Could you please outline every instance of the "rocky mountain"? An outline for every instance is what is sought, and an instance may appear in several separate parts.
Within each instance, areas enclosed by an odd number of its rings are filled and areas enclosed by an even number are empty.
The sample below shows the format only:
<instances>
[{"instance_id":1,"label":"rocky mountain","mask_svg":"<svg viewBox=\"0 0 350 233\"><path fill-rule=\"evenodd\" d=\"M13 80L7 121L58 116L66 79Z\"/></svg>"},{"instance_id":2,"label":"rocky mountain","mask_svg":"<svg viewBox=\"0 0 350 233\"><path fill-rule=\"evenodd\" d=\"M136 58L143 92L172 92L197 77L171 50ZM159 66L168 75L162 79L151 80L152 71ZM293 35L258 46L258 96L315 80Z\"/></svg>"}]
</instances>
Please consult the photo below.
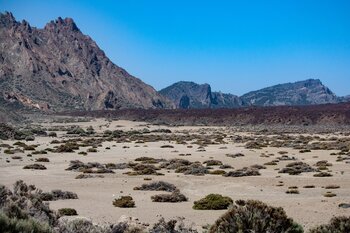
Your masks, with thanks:
<instances>
[{"instance_id":1,"label":"rocky mountain","mask_svg":"<svg viewBox=\"0 0 350 233\"><path fill-rule=\"evenodd\" d=\"M184 109L207 108L234 108L239 107L244 105L240 98L234 95L230 94L224 94L220 92L212 92L209 84L198 84L193 82L182 81L175 83L170 86L163 89L158 92L174 102L176 108Z\"/></svg>"},{"instance_id":2,"label":"rocky mountain","mask_svg":"<svg viewBox=\"0 0 350 233\"><path fill-rule=\"evenodd\" d=\"M350 102L350 95L346 95L348 96L339 97L339 102Z\"/></svg>"},{"instance_id":3,"label":"rocky mountain","mask_svg":"<svg viewBox=\"0 0 350 233\"><path fill-rule=\"evenodd\" d=\"M202 84L202 85L191 82L182 81L175 83L170 86L159 91L159 93L166 97L174 102L177 108L187 109L190 108L209 108L211 104L211 89L210 85L206 84Z\"/></svg>"},{"instance_id":4,"label":"rocky mountain","mask_svg":"<svg viewBox=\"0 0 350 233\"><path fill-rule=\"evenodd\" d=\"M241 98L252 105L259 106L268 106L291 105L309 105L318 104L335 103L339 102L337 97L330 89L323 85L321 81L317 79L308 79L308 80L291 83L280 84L244 94Z\"/></svg>"},{"instance_id":5,"label":"rocky mountain","mask_svg":"<svg viewBox=\"0 0 350 233\"><path fill-rule=\"evenodd\" d=\"M71 18L59 18L46 24L43 29L32 27L27 21L17 22L11 13L0 14L0 97L9 102L16 102L26 106L47 110L53 110L57 111L71 109L82 109L86 110L132 108L170 108L174 105L150 86L144 83L139 79L134 77L124 70L111 62L105 54L89 36L83 34Z\"/></svg>"},{"instance_id":6,"label":"rocky mountain","mask_svg":"<svg viewBox=\"0 0 350 233\"><path fill-rule=\"evenodd\" d=\"M250 92L239 97L235 95L218 92L212 92L209 84L200 85L192 82L178 82L160 91L160 93L173 101L178 108L233 108L249 106L261 106L302 105L309 105L344 102L349 101L350 97L337 97L330 89L323 85L321 81L317 79L310 79L308 80L291 83L281 84Z\"/></svg>"}]
</instances>

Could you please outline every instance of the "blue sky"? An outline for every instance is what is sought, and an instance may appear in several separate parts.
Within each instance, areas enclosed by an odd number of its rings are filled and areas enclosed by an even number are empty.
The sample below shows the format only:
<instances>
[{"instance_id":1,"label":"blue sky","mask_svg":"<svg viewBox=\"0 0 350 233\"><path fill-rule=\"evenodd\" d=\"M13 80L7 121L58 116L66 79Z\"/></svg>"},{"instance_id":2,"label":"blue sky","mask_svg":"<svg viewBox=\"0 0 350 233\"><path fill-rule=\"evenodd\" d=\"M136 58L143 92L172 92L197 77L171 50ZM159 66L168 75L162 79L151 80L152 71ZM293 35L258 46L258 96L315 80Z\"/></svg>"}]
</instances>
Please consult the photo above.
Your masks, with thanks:
<instances>
[{"instance_id":1,"label":"blue sky","mask_svg":"<svg viewBox=\"0 0 350 233\"><path fill-rule=\"evenodd\" d=\"M239 95L249 91L280 83L297 81L312 78L319 78L338 95L346 95L350 93L350 1L344 0L313 0L256 1L251 0L243 1L192 1L178 0L174 1L150 0L97 1L79 0L72 1L64 0L55 1L51 0L0 0L0 11L12 11L17 20L26 19L33 26L41 28L49 21L59 16L73 18L82 32L93 38L114 63L124 68L130 73L158 89L163 88L177 81L186 80L211 84L213 90L228 92Z\"/></svg>"}]
</instances>

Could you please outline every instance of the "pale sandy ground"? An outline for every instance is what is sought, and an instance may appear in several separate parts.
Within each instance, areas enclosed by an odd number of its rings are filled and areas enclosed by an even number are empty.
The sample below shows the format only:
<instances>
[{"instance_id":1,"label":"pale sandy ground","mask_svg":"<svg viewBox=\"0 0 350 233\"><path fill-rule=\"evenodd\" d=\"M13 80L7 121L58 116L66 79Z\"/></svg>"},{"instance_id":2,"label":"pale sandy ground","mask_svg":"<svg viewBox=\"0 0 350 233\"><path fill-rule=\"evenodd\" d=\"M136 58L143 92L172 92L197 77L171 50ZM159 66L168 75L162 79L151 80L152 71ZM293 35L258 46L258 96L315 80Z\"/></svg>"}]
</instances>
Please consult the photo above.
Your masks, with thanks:
<instances>
[{"instance_id":1,"label":"pale sandy ground","mask_svg":"<svg viewBox=\"0 0 350 233\"><path fill-rule=\"evenodd\" d=\"M90 217L95 223L116 222L121 215L135 216L144 222L154 223L162 216L167 219L179 216L185 217L188 223L194 223L199 230L204 225L212 223L226 211L201 211L192 209L193 202L211 193L217 193L229 196L235 200L240 199L255 199L263 201L274 206L280 206L284 208L288 215L307 228L320 224L328 222L331 217L341 215L350 216L350 209L343 209L338 207L338 203L350 203L350 165L343 162L336 162L336 156L330 156L331 151L317 151L301 154L296 150L285 148L265 148L261 150L247 150L239 144L230 143L225 145L228 149L219 149L222 145L211 145L207 147L205 152L196 152L197 144L192 148L172 142L155 142L143 144L104 142L102 148L98 148L98 153L89 153L86 157L75 153L49 153L45 155L35 155L31 158L22 153L23 161L11 159L11 155L6 155L0 151L0 183L10 187L17 180L21 179L30 184L34 184L39 188L45 191L56 189L76 192L80 198L76 200L63 200L50 202L50 207L54 209L65 207L75 208L81 216ZM79 173L65 170L68 166L70 160L80 160L84 162L114 163L129 162L140 156L147 156L166 159L175 158L183 158L192 161L203 161L213 158L231 165L236 169L255 164L262 164L280 156L277 152L283 150L311 165L320 160L327 160L333 164L332 171L334 177L320 178L313 177L311 173L294 176L286 174L280 174L274 169L278 167L282 168L291 161L282 161L276 166L270 166L265 170L261 170L261 176L236 178L211 175L201 176L188 176L162 170L165 176L150 176L154 181L163 180L174 184L189 198L189 202L177 203L153 203L149 197L160 192L144 191L134 191L133 188L149 181L143 181L144 176L136 176L132 177L122 174L128 170L115 170L116 174L104 174L105 178L74 179ZM145 128L145 123L124 121L108 122L101 120L91 122L75 123L84 127L92 126L98 131L120 129L125 130ZM114 207L112 203L114 196L131 195L136 203L136 208L127 209ZM45 157L50 159L50 163L45 163L47 170L39 171L21 169L25 165L33 163L34 158ZM328 190L321 187L332 184L339 185L340 189L330 190L338 196L329 198L321 196ZM54 146L49 144L52 138L44 137L37 137L35 141L27 144L41 143L40 149ZM301 194L293 195L284 193L291 186L298 186ZM242 152L246 156L234 159L226 157L225 153L235 153ZM201 127L179 127L170 129L173 131L180 130L198 131ZM275 156L268 158L259 157L263 153L275 153ZM315 189L303 189L303 185L316 185ZM176 148L159 148L165 144L171 144ZM178 153L191 153L191 156L179 157ZM281 187L276 186L279 181L283 181L285 185ZM167 128L158 126L148 126L152 129ZM16 141L1 141L12 145ZM45 125L68 125L53 123ZM131 147L127 149L123 149L124 144ZM64 138L65 134L59 133L59 137ZM226 128L215 128L223 132ZM110 150L103 149L109 145ZM4 161L9 157L10 163Z\"/></svg>"}]
</instances>

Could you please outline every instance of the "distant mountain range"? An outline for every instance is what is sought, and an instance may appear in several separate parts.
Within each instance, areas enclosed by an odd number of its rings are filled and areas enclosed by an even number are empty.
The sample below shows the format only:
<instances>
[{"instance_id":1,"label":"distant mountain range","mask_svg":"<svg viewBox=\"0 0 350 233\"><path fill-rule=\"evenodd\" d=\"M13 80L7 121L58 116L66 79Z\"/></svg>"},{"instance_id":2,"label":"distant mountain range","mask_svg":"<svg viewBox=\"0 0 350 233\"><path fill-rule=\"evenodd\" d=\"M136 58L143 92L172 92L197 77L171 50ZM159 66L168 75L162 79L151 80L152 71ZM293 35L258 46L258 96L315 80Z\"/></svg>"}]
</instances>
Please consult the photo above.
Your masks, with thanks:
<instances>
[{"instance_id":1,"label":"distant mountain range","mask_svg":"<svg viewBox=\"0 0 350 233\"><path fill-rule=\"evenodd\" d=\"M191 82L181 81L159 91L163 95L173 101L177 108L235 108L251 106L262 106L303 105L310 105L346 102L350 100L349 96L343 97L337 97L328 87L324 86L320 80L316 79L308 79L308 80L290 83L281 84L250 92L240 96L218 92L212 92L209 84L198 84Z\"/></svg>"},{"instance_id":2,"label":"distant mountain range","mask_svg":"<svg viewBox=\"0 0 350 233\"><path fill-rule=\"evenodd\" d=\"M309 79L301 82L282 84L247 93L241 96L212 91L209 84L198 84L191 82L179 82L157 92L154 88L131 75L122 68L112 63L106 55L90 37L82 33L71 18L59 18L46 24L43 29L34 28L26 21L18 22L10 12L0 14L0 118L9 118L14 111L32 109L55 112L70 110L91 110L137 108L145 109L174 108L188 109L193 108L236 108L250 106L305 105L346 102L350 100L350 96L344 97L338 97L322 84L320 80Z\"/></svg>"}]
</instances>

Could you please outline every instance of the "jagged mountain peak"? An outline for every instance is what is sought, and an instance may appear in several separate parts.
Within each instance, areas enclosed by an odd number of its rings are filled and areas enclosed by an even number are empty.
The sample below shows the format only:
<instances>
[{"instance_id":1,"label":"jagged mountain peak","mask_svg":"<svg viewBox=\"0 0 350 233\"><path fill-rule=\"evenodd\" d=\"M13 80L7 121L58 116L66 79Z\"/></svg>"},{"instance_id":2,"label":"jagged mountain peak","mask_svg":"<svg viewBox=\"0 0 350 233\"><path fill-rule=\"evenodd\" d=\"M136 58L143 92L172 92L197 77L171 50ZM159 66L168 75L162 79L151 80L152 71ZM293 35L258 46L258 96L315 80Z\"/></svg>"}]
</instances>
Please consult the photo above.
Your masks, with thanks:
<instances>
[{"instance_id":1,"label":"jagged mountain peak","mask_svg":"<svg viewBox=\"0 0 350 233\"><path fill-rule=\"evenodd\" d=\"M16 101L28 106L44 109L62 110L73 109L83 109L88 110L130 108L165 108L173 106L171 102L159 94L150 86L144 83L113 63L90 37L82 33L71 18L60 18L47 24L44 29L33 28L26 22L18 23L11 13L3 13L0 18L0 70L0 97L8 101Z\"/></svg>"},{"instance_id":2,"label":"jagged mountain peak","mask_svg":"<svg viewBox=\"0 0 350 233\"><path fill-rule=\"evenodd\" d=\"M63 19L60 17L59 17L55 20L53 20L46 24L44 28L45 30L53 32L58 32L58 30L64 30L76 32L80 32L80 30L77 26L73 19L68 17Z\"/></svg>"},{"instance_id":3,"label":"jagged mountain peak","mask_svg":"<svg viewBox=\"0 0 350 233\"><path fill-rule=\"evenodd\" d=\"M7 11L3 13L0 13L0 25L4 27L12 27L18 24L18 23L15 18L11 12L7 12Z\"/></svg>"}]
</instances>

